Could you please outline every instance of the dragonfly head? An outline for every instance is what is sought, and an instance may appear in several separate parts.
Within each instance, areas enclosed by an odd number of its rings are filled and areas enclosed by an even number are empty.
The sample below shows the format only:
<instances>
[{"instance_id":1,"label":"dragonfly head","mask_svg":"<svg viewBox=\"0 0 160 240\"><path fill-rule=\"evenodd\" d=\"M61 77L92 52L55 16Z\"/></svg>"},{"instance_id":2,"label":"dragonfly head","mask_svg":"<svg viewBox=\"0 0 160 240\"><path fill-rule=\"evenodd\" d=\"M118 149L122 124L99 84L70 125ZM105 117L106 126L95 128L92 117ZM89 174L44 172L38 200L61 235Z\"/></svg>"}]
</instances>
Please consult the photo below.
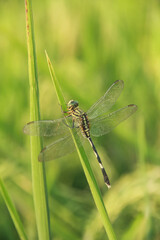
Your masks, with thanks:
<instances>
[{"instance_id":1,"label":"dragonfly head","mask_svg":"<svg viewBox=\"0 0 160 240\"><path fill-rule=\"evenodd\" d=\"M67 108L70 110L72 110L76 108L76 106L77 108L79 104L78 101L72 100L70 100L67 105Z\"/></svg>"}]
</instances>

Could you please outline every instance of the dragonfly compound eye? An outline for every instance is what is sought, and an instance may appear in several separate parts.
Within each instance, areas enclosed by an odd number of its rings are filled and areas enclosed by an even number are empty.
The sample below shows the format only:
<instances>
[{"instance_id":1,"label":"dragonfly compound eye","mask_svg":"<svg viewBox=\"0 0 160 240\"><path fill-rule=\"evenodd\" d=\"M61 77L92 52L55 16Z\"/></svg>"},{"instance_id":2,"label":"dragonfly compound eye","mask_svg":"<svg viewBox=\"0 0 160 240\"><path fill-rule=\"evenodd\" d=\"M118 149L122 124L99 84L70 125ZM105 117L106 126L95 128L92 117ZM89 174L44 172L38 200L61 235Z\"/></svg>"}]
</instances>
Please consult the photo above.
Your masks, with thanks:
<instances>
[{"instance_id":1,"label":"dragonfly compound eye","mask_svg":"<svg viewBox=\"0 0 160 240\"><path fill-rule=\"evenodd\" d=\"M68 107L68 109L72 109L77 107L79 105L78 102L79 101L71 100L70 100L67 105Z\"/></svg>"}]
</instances>

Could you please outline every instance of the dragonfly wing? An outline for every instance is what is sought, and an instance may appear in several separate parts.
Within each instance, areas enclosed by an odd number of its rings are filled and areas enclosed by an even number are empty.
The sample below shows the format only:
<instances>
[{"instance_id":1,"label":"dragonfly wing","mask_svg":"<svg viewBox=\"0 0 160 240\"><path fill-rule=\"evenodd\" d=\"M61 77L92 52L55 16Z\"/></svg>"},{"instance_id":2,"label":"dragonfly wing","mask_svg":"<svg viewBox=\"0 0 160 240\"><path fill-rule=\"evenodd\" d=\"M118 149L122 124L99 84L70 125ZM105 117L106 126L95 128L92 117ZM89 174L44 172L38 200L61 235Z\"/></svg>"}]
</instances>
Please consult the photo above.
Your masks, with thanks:
<instances>
[{"instance_id":1,"label":"dragonfly wing","mask_svg":"<svg viewBox=\"0 0 160 240\"><path fill-rule=\"evenodd\" d=\"M119 124L123 121L127 119L130 116L137 110L137 106L133 104L129 105L116 111L111 113L106 116L100 117L102 118L95 119L91 121L91 129L90 131L92 135L97 137L100 136L104 135L108 133L113 129Z\"/></svg>"},{"instance_id":2,"label":"dragonfly wing","mask_svg":"<svg viewBox=\"0 0 160 240\"><path fill-rule=\"evenodd\" d=\"M51 136L55 136L68 133L69 131L68 127L66 126L64 118L60 118L62 119L52 120L46 120L34 121L30 122L25 125L23 130L25 134L33 136L47 136L47 137ZM70 121L72 121L71 118Z\"/></svg>"},{"instance_id":3,"label":"dragonfly wing","mask_svg":"<svg viewBox=\"0 0 160 240\"><path fill-rule=\"evenodd\" d=\"M75 150L74 143L72 139L71 135L69 135L63 138L59 139L51 144L45 147L40 153L38 157L38 160L42 162L43 161L48 161L56 159L68 154L74 151Z\"/></svg>"},{"instance_id":4,"label":"dragonfly wing","mask_svg":"<svg viewBox=\"0 0 160 240\"><path fill-rule=\"evenodd\" d=\"M87 114L90 119L92 119L96 117L105 113L113 106L120 95L122 91L124 86L124 82L122 80L118 80L116 81L115 81L103 96L88 110Z\"/></svg>"}]
</instances>

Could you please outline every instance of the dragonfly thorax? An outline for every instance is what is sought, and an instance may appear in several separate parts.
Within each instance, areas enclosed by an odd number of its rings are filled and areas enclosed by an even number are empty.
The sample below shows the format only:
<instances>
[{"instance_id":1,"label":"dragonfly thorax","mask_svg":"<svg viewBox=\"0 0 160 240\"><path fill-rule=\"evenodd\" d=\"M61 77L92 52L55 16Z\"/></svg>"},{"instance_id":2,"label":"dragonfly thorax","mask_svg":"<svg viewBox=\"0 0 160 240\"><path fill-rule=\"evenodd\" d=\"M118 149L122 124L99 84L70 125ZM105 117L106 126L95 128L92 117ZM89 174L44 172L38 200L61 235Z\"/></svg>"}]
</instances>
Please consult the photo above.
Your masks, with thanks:
<instances>
[{"instance_id":1,"label":"dragonfly thorax","mask_svg":"<svg viewBox=\"0 0 160 240\"><path fill-rule=\"evenodd\" d=\"M78 107L79 104L78 101L72 100L70 100L67 105L68 110L73 110Z\"/></svg>"},{"instance_id":2,"label":"dragonfly thorax","mask_svg":"<svg viewBox=\"0 0 160 240\"><path fill-rule=\"evenodd\" d=\"M90 136L90 127L88 117L86 113L82 110L80 109L78 105L79 105L77 101L73 100L70 100L68 104L67 105L69 111L68 112L71 117L72 115L72 117L74 124L80 128L83 135L85 137L89 138Z\"/></svg>"}]
</instances>

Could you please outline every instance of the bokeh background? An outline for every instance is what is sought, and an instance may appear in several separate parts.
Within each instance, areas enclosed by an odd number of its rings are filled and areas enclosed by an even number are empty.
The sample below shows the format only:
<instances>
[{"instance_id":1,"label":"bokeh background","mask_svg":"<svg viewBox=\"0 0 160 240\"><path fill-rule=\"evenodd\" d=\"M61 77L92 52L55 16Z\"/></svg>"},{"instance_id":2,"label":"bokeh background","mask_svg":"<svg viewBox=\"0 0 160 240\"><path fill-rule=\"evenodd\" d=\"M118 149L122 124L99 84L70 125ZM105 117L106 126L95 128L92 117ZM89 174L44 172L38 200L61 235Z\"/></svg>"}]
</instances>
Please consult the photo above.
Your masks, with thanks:
<instances>
[{"instance_id":1,"label":"bokeh background","mask_svg":"<svg viewBox=\"0 0 160 240\"><path fill-rule=\"evenodd\" d=\"M66 100L75 99L79 101L80 107L86 111L97 100L104 94L107 89L116 79L124 79L125 85L123 92L115 106L117 109L126 105L133 103L138 105L138 112L107 135L94 140L105 167L111 180L112 188L108 191L103 182L103 178L94 155L89 145L85 142L85 148L98 183L101 189L107 210L115 231L119 239L127 240L138 239L156 240L160 239L160 168L159 164L160 156L160 29L160 5L158 0L149 1L143 0L137 1L117 0L113 1L105 0L84 1L64 0L49 0L43 1L33 0L32 5L33 9L39 83L41 115L42 119L55 119L61 117L61 112L51 80L44 52L46 49L53 63ZM0 6L0 153L0 175L3 179L20 215L29 239L37 239L34 209L33 203L29 137L24 135L22 130L24 125L29 121L29 90L24 1L16 0L1 1ZM46 168L52 235L55 240L96 240L107 239L106 235L92 197L76 152L61 159L47 163ZM7 209L0 195L0 240L19 239Z\"/></svg>"}]
</instances>

